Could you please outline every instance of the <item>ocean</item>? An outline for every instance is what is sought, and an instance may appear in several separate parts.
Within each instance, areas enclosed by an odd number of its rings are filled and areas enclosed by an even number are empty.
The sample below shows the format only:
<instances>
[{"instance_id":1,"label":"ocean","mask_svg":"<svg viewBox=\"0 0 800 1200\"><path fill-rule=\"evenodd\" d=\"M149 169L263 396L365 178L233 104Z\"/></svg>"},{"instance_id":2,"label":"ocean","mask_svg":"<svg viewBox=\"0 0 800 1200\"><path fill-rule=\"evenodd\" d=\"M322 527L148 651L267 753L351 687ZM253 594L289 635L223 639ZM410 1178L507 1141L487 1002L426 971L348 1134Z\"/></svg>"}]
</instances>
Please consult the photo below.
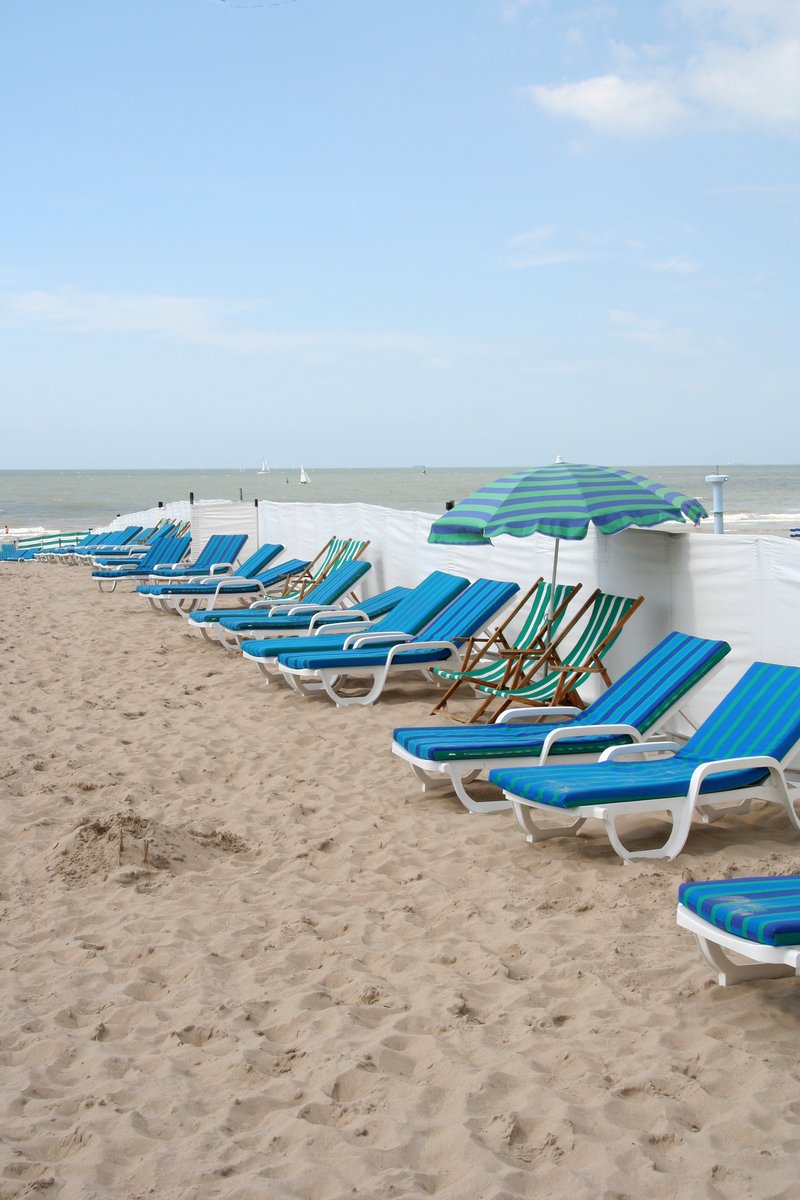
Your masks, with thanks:
<instances>
[{"instance_id":1,"label":"ocean","mask_svg":"<svg viewBox=\"0 0 800 1200\"><path fill-rule=\"evenodd\" d=\"M482 485L519 467L496 467L453 469L416 466L405 469L343 469L306 467L309 483L300 484L300 467L274 468L262 474L257 468L219 469L72 471L0 471L0 530L19 535L29 530L81 530L106 523L118 515L154 507L161 501L213 499L338 503L361 502L400 509L442 513L448 500L458 501ZM711 511L711 489L704 476L720 472L730 477L724 487L725 527L728 532L764 532L788 537L790 529L800 526L800 465L774 466L708 464L701 466L632 466L628 468L696 497ZM711 519L700 526L711 530Z\"/></svg>"}]
</instances>

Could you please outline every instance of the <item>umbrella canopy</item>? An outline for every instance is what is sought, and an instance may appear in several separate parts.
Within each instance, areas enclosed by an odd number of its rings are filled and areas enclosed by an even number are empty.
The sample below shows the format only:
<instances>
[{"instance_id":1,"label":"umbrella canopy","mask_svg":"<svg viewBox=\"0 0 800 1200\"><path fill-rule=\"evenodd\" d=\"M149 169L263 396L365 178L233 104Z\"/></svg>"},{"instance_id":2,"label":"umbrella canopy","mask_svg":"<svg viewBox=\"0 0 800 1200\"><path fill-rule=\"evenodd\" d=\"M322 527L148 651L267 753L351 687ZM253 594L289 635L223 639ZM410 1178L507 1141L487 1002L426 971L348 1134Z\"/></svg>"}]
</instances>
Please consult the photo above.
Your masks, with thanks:
<instances>
[{"instance_id":1,"label":"umbrella canopy","mask_svg":"<svg viewBox=\"0 0 800 1200\"><path fill-rule=\"evenodd\" d=\"M432 543L486 544L501 533L523 538L539 532L558 539L580 540L585 538L591 522L604 534L614 534L631 526L648 527L670 520L697 522L708 514L699 501L631 472L600 466L559 462L547 466L515 472L479 489L432 524L428 539Z\"/></svg>"}]
</instances>

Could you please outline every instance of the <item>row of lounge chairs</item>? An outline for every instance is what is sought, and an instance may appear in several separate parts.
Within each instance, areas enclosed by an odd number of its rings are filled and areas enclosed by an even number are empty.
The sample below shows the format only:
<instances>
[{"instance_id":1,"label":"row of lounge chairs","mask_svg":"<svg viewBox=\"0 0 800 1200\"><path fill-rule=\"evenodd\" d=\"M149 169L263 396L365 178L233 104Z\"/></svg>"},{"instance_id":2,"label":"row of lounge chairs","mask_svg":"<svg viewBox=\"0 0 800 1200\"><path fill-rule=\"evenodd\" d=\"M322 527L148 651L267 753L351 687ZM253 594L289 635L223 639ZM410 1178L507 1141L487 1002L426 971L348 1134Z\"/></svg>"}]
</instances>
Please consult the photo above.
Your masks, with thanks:
<instances>
[{"instance_id":1,"label":"row of lounge chairs","mask_svg":"<svg viewBox=\"0 0 800 1200\"><path fill-rule=\"evenodd\" d=\"M97 567L94 574L120 571L123 578L149 580L137 590L160 610L182 613L193 631L254 662L267 680L280 675L296 692L326 694L340 706L374 703L398 671L417 671L446 689L432 711L455 716L452 702L469 688L480 697L476 711L460 723L394 729L391 748L427 790L437 777L447 780L470 813L512 810L529 843L575 833L589 820L599 820L622 861L675 857L685 845L695 815L709 822L730 811L747 811L756 797L780 805L798 833L800 822L784 769L800 747L800 669L755 662L684 745L646 739L667 721L690 691L718 669L731 648L726 643L672 632L615 682L610 679L603 657L643 600L594 593L570 615L579 586L551 590L541 579L520 599L517 584L435 572L414 589L394 588L359 604L352 591L371 566L360 557L369 543L333 538L313 561L290 560L284 573L272 564L284 547L263 547L238 567L233 564L246 539L224 545L211 539L193 564L154 564L151 547L138 562ZM792 972L800 966L800 877L684 884L679 893L678 923L693 932L722 984ZM672 822L668 838L655 849L635 849L625 845L616 822L624 816L665 812ZM586 708L578 690L594 674L607 686ZM489 633L488 625L517 598L506 620ZM752 960L746 967L730 962L730 950ZM520 627L515 638L508 634L513 621Z\"/></svg>"}]
</instances>

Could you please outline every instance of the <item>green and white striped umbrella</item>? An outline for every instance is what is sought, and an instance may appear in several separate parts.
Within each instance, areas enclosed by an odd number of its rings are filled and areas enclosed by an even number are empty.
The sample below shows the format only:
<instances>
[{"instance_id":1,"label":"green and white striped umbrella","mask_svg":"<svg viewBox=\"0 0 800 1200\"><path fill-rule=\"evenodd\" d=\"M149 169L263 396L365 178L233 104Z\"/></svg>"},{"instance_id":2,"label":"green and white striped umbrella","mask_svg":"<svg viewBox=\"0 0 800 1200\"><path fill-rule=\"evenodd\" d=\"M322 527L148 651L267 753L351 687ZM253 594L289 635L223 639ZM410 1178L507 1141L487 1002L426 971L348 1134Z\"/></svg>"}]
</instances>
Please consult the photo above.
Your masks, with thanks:
<instances>
[{"instance_id":1,"label":"green and white striped umbrella","mask_svg":"<svg viewBox=\"0 0 800 1200\"><path fill-rule=\"evenodd\" d=\"M628 471L600 466L565 463L559 459L555 464L513 473L480 488L432 524L428 538L431 543L487 544L500 533L522 538L541 532L555 539L551 594L555 593L560 539L583 540L591 522L604 534L614 534L631 526L650 527L671 520L698 522L709 514L698 500Z\"/></svg>"},{"instance_id":2,"label":"green and white striped umbrella","mask_svg":"<svg viewBox=\"0 0 800 1200\"><path fill-rule=\"evenodd\" d=\"M580 540L586 537L591 522L604 534L614 534L631 526L648 527L670 520L698 522L709 514L698 500L628 471L606 467L557 461L550 465L516 472L483 486L433 523L427 541L434 543L486 544L501 533L523 538L540 532L557 539Z\"/></svg>"}]
</instances>

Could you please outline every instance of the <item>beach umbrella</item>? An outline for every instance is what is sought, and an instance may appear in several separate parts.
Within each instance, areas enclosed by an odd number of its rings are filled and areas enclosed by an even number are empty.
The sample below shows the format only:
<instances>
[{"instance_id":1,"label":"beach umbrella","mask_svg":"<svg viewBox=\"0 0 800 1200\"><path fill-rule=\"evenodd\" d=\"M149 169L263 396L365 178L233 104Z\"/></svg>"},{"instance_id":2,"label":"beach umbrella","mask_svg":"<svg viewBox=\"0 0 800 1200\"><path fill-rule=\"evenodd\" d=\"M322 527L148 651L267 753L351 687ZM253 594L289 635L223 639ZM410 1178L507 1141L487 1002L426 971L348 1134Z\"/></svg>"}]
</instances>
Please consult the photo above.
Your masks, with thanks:
<instances>
[{"instance_id":1,"label":"beach umbrella","mask_svg":"<svg viewBox=\"0 0 800 1200\"><path fill-rule=\"evenodd\" d=\"M555 539L552 581L555 586L560 539L583 540L591 523L603 534L614 534L632 526L651 527L669 520L697 522L708 514L699 501L635 473L610 467L568 463L558 459L554 464L515 472L480 488L433 523L427 540L432 543L467 544L486 544L501 533L524 538L539 532Z\"/></svg>"}]
</instances>

